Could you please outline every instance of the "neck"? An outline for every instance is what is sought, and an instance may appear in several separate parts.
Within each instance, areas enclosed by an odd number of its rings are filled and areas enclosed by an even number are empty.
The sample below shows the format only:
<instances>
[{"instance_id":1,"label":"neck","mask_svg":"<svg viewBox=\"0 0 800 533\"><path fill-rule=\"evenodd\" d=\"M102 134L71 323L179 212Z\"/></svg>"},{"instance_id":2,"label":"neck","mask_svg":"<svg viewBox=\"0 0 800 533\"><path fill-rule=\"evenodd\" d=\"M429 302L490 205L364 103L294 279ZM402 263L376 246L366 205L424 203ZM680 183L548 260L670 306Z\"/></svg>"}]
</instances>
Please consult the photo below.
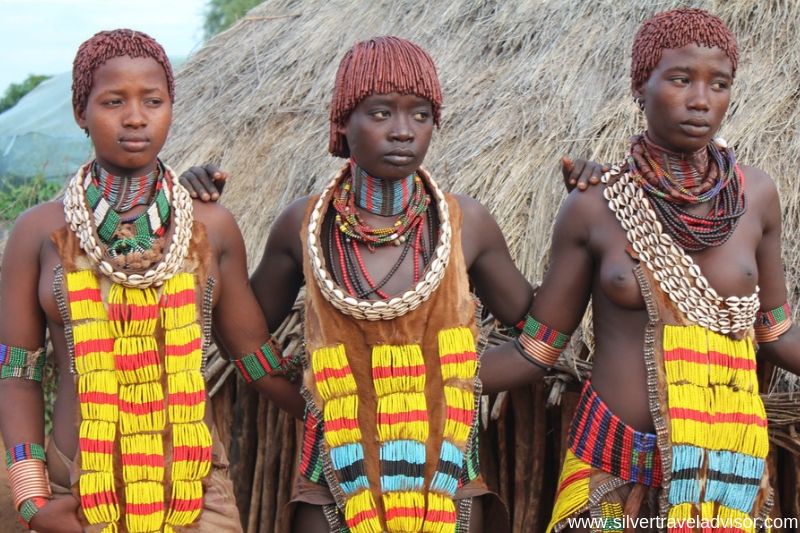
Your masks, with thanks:
<instances>
[{"instance_id":1,"label":"neck","mask_svg":"<svg viewBox=\"0 0 800 533\"><path fill-rule=\"evenodd\" d=\"M92 167L93 177L99 190L115 211L124 212L138 205L145 205L149 203L156 184L162 174L162 168L160 162L156 163L156 168L149 173L141 176L117 176L104 169L96 160Z\"/></svg>"},{"instance_id":2,"label":"neck","mask_svg":"<svg viewBox=\"0 0 800 533\"><path fill-rule=\"evenodd\" d=\"M668 149L654 142L647 131L643 137L648 153L662 169L670 174L681 182L687 181L681 184L688 187L694 187L707 175L709 168L709 150L707 146L693 152L679 152Z\"/></svg>"},{"instance_id":3,"label":"neck","mask_svg":"<svg viewBox=\"0 0 800 533\"><path fill-rule=\"evenodd\" d=\"M357 207L380 216L396 216L402 213L410 203L414 190L414 173L399 180L385 180L371 176L356 164L355 160L351 160L351 169L353 184L353 192Z\"/></svg>"}]
</instances>

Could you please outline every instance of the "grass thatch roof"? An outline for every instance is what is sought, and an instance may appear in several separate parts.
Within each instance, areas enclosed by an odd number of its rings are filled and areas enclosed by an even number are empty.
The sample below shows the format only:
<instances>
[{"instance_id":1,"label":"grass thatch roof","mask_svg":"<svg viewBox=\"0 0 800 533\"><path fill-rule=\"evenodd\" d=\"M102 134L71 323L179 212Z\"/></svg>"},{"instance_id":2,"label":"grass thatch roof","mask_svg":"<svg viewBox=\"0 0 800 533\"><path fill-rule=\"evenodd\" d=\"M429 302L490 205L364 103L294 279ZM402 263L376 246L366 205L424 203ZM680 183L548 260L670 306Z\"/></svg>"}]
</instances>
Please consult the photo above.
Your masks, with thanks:
<instances>
[{"instance_id":1,"label":"grass thatch roof","mask_svg":"<svg viewBox=\"0 0 800 533\"><path fill-rule=\"evenodd\" d=\"M447 190L467 193L481 200L498 219L520 268L532 279L539 278L554 215L564 195L557 161L563 153L615 162L625 153L628 137L644 124L629 92L630 44L641 21L658 11L688 5L705 8L723 17L738 37L742 57L734 89L733 102L722 133L737 149L740 161L763 168L777 180L784 206L784 251L788 282L797 308L800 262L797 252L800 196L794 192L800 156L800 38L800 2L795 0L661 1L632 0L627 2L550 0L421 2L408 0L336 1L268 0L196 53L179 74L174 124L166 159L177 168L206 161L218 162L233 175L223 201L236 214L247 242L251 266L258 262L271 221L290 200L320 188L341 162L327 155L327 108L339 59L353 42L375 35L394 34L414 40L430 52L438 66L445 97L442 128L435 136L426 164Z\"/></svg>"}]
</instances>

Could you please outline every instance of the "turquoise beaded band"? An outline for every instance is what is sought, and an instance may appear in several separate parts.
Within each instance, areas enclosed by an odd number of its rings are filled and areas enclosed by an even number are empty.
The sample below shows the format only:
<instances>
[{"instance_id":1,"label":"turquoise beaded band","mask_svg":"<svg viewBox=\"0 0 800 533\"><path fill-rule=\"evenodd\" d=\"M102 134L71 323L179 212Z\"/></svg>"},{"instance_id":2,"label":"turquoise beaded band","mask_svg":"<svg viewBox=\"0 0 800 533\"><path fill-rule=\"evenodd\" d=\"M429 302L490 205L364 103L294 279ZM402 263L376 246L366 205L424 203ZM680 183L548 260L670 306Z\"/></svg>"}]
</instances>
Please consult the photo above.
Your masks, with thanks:
<instances>
[{"instance_id":1,"label":"turquoise beaded band","mask_svg":"<svg viewBox=\"0 0 800 533\"><path fill-rule=\"evenodd\" d=\"M43 347L33 351L22 348L0 344L0 379L13 378L19 378L42 382L43 370L46 360L46 353Z\"/></svg>"}]
</instances>

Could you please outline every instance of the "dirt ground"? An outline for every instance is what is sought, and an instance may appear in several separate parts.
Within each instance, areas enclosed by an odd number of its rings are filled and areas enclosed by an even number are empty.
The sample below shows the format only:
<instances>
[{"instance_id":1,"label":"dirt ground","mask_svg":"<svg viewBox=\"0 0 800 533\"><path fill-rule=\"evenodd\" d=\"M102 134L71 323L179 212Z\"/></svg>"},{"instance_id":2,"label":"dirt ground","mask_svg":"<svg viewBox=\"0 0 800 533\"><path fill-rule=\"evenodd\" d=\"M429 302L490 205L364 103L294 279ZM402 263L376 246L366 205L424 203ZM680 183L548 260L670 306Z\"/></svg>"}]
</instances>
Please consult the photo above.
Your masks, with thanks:
<instances>
[{"instance_id":1,"label":"dirt ground","mask_svg":"<svg viewBox=\"0 0 800 533\"><path fill-rule=\"evenodd\" d=\"M6 468L0 468L0 532L5 533L23 533L26 531L19 522L17 518L17 514L14 509L7 478L7 473ZM5 458L5 448L0 441L0 457Z\"/></svg>"}]
</instances>

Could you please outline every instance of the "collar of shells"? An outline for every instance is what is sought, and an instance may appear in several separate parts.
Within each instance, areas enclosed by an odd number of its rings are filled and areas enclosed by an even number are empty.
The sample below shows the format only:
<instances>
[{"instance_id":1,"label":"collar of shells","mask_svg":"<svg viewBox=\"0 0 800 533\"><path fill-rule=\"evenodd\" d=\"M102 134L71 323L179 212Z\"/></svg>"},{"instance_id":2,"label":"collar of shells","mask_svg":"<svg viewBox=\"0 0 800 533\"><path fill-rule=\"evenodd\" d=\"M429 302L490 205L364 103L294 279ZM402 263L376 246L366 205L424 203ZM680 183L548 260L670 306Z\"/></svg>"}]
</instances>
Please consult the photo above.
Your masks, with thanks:
<instances>
[{"instance_id":1,"label":"collar of shells","mask_svg":"<svg viewBox=\"0 0 800 533\"><path fill-rule=\"evenodd\" d=\"M600 179L606 186L603 193L608 205L626 232L627 238L640 260L650 271L662 290L676 305L689 321L716 332L724 334L735 333L748 329L753 325L760 305L757 286L756 292L748 296L732 296L724 298L715 291L692 258L680 247L676 245L670 235L665 232L649 200L627 171L622 173L620 166L616 165Z\"/></svg>"},{"instance_id":2,"label":"collar of shells","mask_svg":"<svg viewBox=\"0 0 800 533\"><path fill-rule=\"evenodd\" d=\"M181 186L175 173L165 165L166 173L172 183L171 191L165 190L171 206L174 229L169 247L163 259L153 268L143 273L127 273L116 268L106 260L106 248L98 237L96 230L98 222L86 203L85 195L86 187L91 179L90 163L82 167L68 183L64 199L64 209L67 223L72 231L77 235L80 246L92 263L106 276L114 282L127 287L140 288L159 286L172 277L181 269L188 254L189 243L191 239L193 218L192 201L188 191Z\"/></svg>"},{"instance_id":3,"label":"collar of shells","mask_svg":"<svg viewBox=\"0 0 800 533\"><path fill-rule=\"evenodd\" d=\"M419 307L436 290L444 275L450 256L452 230L449 219L449 211L444 195L427 171L420 169L419 174L431 190L438 210L439 222L439 238L434 253L434 257L421 280L413 287L402 295L385 300L366 300L353 297L335 282L327 270L320 245L320 235L326 211L330 205L335 186L350 172L350 164L344 166L325 188L317 201L311 214L307 230L307 248L315 280L324 298L343 313L361 320L390 320L403 315Z\"/></svg>"}]
</instances>

